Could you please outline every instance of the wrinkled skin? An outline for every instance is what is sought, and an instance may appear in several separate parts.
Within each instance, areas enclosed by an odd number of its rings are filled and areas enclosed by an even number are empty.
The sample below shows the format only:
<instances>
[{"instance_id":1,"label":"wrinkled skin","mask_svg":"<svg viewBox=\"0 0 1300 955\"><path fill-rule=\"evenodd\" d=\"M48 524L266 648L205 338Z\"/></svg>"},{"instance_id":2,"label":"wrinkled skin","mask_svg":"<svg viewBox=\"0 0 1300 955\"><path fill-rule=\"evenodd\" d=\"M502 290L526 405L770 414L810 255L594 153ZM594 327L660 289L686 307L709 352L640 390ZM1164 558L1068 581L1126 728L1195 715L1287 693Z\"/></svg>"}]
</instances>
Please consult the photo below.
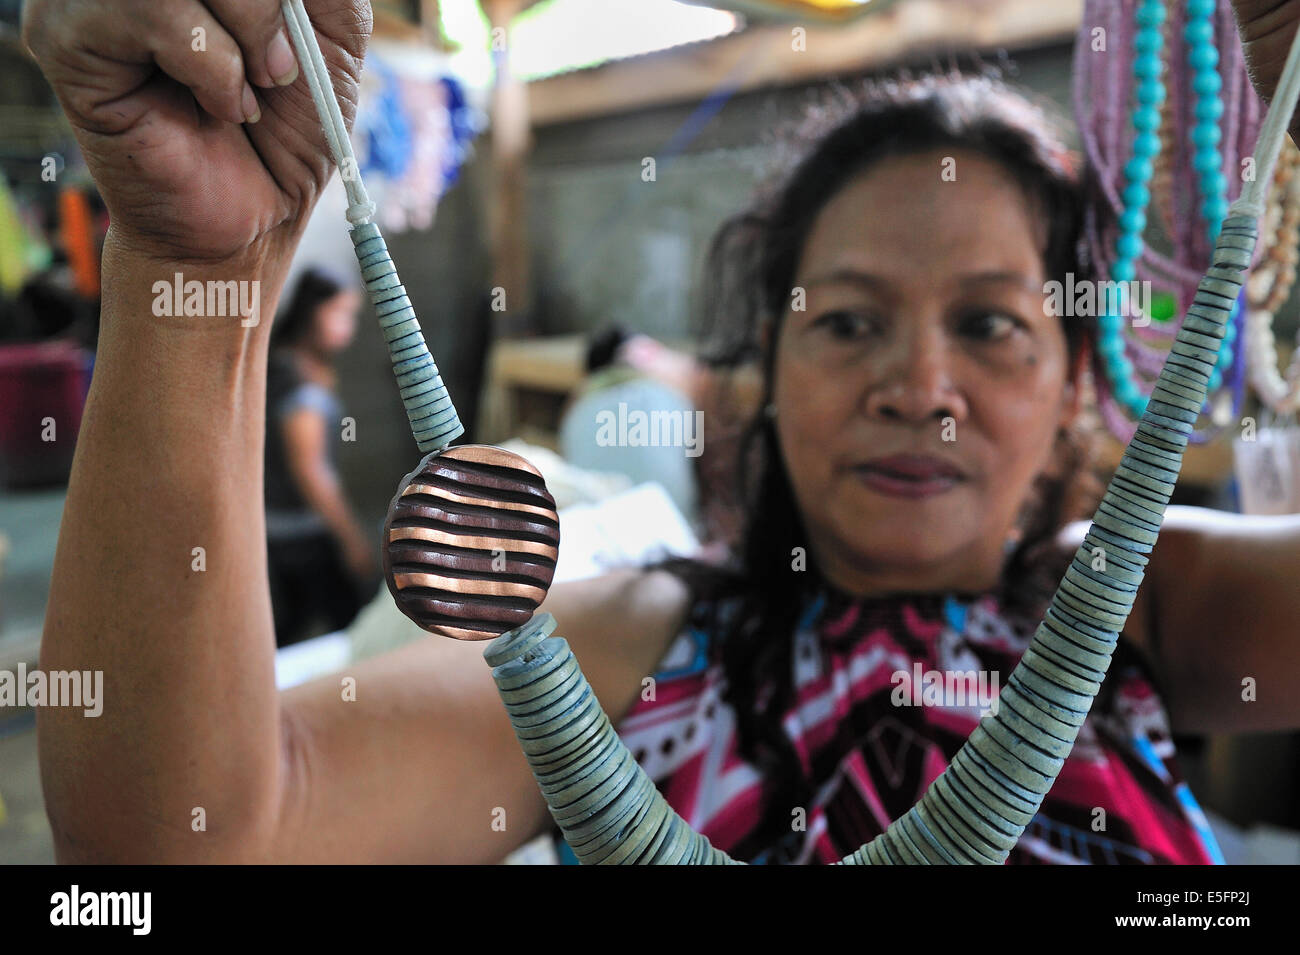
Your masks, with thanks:
<instances>
[{"instance_id":1,"label":"wrinkled skin","mask_svg":"<svg viewBox=\"0 0 1300 955\"><path fill-rule=\"evenodd\" d=\"M1300 21L1300 0L1232 0L1232 5L1242 43L1247 66L1253 85L1264 100L1270 103ZM1288 130L1294 141L1300 134L1300 110L1288 123Z\"/></svg>"},{"instance_id":2,"label":"wrinkled skin","mask_svg":"<svg viewBox=\"0 0 1300 955\"><path fill-rule=\"evenodd\" d=\"M77 0L30 0L24 9L23 36L64 108L112 219L110 242L141 255L168 262L277 261L277 253L288 253L332 170L320 125L305 81L277 87L266 65L267 51L281 24L279 3L250 4L244 0L135 0L129 17L117 6ZM359 76L371 22L370 4L356 0L312 0L306 4L349 124L354 113ZM257 90L258 121L244 123L245 72ZM195 29L202 29L204 51L196 51Z\"/></svg>"}]
</instances>

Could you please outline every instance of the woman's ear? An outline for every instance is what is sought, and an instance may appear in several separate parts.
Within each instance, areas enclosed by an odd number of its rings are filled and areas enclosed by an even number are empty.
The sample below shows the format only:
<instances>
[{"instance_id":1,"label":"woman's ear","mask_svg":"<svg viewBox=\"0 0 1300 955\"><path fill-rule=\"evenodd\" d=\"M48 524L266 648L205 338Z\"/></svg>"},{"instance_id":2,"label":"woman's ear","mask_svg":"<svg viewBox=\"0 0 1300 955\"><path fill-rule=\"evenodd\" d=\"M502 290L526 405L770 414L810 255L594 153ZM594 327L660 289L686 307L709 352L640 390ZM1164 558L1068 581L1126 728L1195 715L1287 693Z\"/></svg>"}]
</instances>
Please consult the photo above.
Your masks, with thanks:
<instances>
[{"instance_id":1,"label":"woman's ear","mask_svg":"<svg viewBox=\"0 0 1300 955\"><path fill-rule=\"evenodd\" d=\"M1076 421L1083 409L1083 399L1086 376L1090 363L1092 351L1091 341L1085 339L1070 358L1060 423L1060 428L1067 429Z\"/></svg>"}]
</instances>

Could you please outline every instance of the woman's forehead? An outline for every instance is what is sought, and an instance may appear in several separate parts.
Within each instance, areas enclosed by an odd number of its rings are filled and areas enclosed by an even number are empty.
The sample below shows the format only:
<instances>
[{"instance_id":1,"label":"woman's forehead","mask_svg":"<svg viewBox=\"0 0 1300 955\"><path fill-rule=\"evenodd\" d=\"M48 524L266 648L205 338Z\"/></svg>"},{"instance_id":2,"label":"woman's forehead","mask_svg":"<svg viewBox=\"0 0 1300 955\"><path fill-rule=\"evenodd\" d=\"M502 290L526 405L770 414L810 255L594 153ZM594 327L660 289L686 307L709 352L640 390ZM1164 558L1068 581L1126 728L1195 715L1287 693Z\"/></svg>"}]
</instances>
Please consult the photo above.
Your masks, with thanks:
<instances>
[{"instance_id":1,"label":"woman's forehead","mask_svg":"<svg viewBox=\"0 0 1300 955\"><path fill-rule=\"evenodd\" d=\"M945 274L1018 273L1041 284L1042 265L1039 241L1041 228L1017 184L989 159L958 166L957 181L940 180L938 170L919 171L916 165L889 159L890 165L855 178L827 202L810 229L802 253L799 272L804 279L848 269L899 282L910 275L932 275L936 263L943 263Z\"/></svg>"}]
</instances>

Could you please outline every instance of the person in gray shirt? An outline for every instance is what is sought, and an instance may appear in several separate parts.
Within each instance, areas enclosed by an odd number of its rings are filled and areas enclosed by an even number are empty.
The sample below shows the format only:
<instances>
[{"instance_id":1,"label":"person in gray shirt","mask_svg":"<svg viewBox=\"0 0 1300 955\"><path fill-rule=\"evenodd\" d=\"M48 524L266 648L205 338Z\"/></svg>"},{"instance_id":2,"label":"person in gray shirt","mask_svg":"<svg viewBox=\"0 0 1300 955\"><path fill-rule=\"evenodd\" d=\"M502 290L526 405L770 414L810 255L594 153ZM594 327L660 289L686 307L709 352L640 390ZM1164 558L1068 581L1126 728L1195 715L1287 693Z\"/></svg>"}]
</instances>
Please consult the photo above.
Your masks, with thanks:
<instances>
[{"instance_id":1,"label":"person in gray shirt","mask_svg":"<svg viewBox=\"0 0 1300 955\"><path fill-rule=\"evenodd\" d=\"M307 637L319 616L330 632L346 627L375 588L377 569L374 553L344 495L336 468L343 410L335 392L334 357L352 342L361 298L354 286L317 268L306 269L273 332L268 363L265 488L268 563L277 646L286 646Z\"/></svg>"}]
</instances>

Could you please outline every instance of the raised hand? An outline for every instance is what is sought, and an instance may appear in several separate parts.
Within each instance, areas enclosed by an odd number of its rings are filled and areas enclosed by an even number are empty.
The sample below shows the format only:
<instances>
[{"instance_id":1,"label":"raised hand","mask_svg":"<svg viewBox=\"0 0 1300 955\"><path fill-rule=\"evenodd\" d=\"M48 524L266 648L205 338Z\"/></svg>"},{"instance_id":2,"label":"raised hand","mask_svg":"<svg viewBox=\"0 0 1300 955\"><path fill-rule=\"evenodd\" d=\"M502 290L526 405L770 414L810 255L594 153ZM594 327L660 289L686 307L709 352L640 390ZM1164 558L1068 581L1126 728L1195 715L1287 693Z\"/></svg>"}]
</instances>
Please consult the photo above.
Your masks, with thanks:
<instances>
[{"instance_id":1,"label":"raised hand","mask_svg":"<svg viewBox=\"0 0 1300 955\"><path fill-rule=\"evenodd\" d=\"M165 261L221 262L253 253L253 260L290 248L331 171L320 124L290 46L278 0L29 0L24 9L23 36L62 103L110 213L115 240L134 252ZM306 3L349 124L353 114L362 59L371 26L370 4L362 0L310 0Z\"/></svg>"},{"instance_id":2,"label":"raised hand","mask_svg":"<svg viewBox=\"0 0 1300 955\"><path fill-rule=\"evenodd\" d=\"M1231 0L1251 82L1265 102L1270 102L1300 23L1300 0ZM1300 123L1294 115L1287 127L1294 141L1300 138Z\"/></svg>"}]
</instances>

